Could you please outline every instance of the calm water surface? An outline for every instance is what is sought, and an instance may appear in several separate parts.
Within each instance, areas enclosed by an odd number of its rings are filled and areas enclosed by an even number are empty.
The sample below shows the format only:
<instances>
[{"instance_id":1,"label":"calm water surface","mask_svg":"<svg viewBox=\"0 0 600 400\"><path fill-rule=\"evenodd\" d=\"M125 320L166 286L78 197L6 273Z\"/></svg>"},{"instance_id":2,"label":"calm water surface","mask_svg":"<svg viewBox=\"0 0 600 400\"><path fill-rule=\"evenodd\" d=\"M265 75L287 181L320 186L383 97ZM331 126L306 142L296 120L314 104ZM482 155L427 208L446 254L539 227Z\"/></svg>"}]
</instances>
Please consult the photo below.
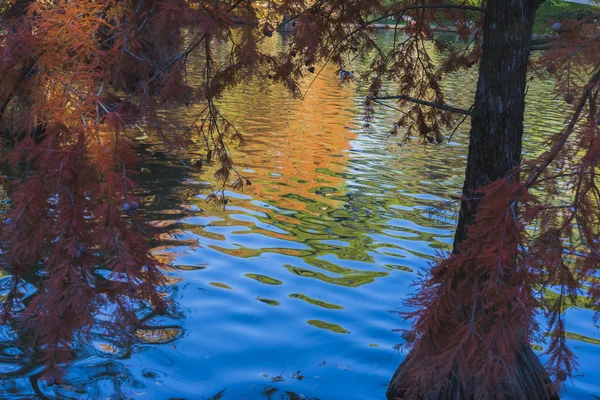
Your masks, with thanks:
<instances>
[{"instance_id":1,"label":"calm water surface","mask_svg":"<svg viewBox=\"0 0 600 400\"><path fill-rule=\"evenodd\" d=\"M435 218L430 211L460 191L465 164L467 123L460 128L450 143L439 146L406 144L387 134L398 113L381 106L376 122L369 128L363 127L359 85L340 86L333 67L314 83L304 102L291 99L282 88L269 82L250 82L222 100L222 111L246 134L247 147L234 151L237 168L252 180L253 185L238 193L228 192L230 200L224 210L204 201L211 190L211 173L191 174L147 138L140 138L148 158L141 173L146 217L165 232L153 252L170 266L168 292L174 303L168 315L146 318L147 329L137 331L140 343L123 348L100 334L77 343L77 357L68 371L67 384L56 388L37 381L41 369L12 344L9 332L0 330L0 372L6 379L0 382L0 398L14 398L169 399L383 399L389 379L405 355L393 349L402 340L395 330L410 327L396 312L406 310L402 302L414 289L411 285L436 254L449 248L454 228L453 208ZM592 311L573 307L566 312L571 344L579 358L581 369L563 398L582 399L600 395L600 334L592 322ZM542 150L544 136L561 128L566 110L564 103L554 99L552 82L536 79L531 84L528 95L526 154ZM474 71L450 75L444 82L450 104L468 108L474 92L476 75ZM183 124L193 119L195 110L177 109ZM281 38L274 35L271 46L281 46Z\"/></svg>"}]
</instances>

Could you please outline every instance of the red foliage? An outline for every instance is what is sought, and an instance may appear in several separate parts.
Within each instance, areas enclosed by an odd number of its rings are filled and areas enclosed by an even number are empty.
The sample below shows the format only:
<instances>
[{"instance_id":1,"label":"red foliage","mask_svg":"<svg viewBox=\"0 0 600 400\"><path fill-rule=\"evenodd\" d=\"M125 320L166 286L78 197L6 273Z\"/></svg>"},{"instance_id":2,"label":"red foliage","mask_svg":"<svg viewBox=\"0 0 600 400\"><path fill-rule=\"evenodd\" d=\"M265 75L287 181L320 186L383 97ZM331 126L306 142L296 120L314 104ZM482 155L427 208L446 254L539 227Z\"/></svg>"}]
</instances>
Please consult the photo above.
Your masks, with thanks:
<instances>
[{"instance_id":1,"label":"red foliage","mask_svg":"<svg viewBox=\"0 0 600 400\"><path fill-rule=\"evenodd\" d=\"M129 129L134 122L157 134L172 152L183 146L199 146L207 162L218 162L217 179L237 187L250 183L235 170L227 146L244 143L242 135L219 110L215 102L225 91L255 76L282 84L294 95L301 96L299 79L320 74L325 63L333 63L344 72L357 54L370 57L369 69L360 77L368 86L365 107L367 120L371 120L376 107L389 91L404 109L392 131L420 137L424 142L443 142L443 130L458 121L453 108L447 106L439 83L446 73L474 66L480 58L483 34L479 8L467 2L447 4L439 0L401 1L387 7L382 0L301 1L285 0L265 3L248 0L206 2L182 0L146 0L46 1L16 0L0 5L0 115L7 142L13 143L2 159L23 173L21 177L2 181L13 203L0 230L3 251L2 264L12 278L2 317L24 330L39 349L50 374L67 359L74 333L91 328L95 314L104 307L113 306L115 330L138 324L134 304L141 301L161 311L166 304L158 289L163 281L160 263L148 252L152 230L137 216L134 177L138 156ZM567 129L550 139L550 150L505 178L482 188L477 217L459 251L438 261L410 303L414 307L414 361L410 368L415 390L440 383L440 374L455 369L463 380L474 379L485 389L506 378L518 346L544 329L535 325L536 310L547 312L550 329L550 371L559 378L573 370L573 355L566 346L563 314L567 300L573 302L581 284L587 284L590 304L600 312L598 205L600 192L595 182L600 151L597 122L598 66L597 24L590 20L566 23L556 40L551 40L541 65L556 75L561 93L576 104ZM160 105L171 103L204 105L189 129L179 130L156 110ZM393 16L398 22L392 49L382 49L373 38L373 24L384 20L373 15ZM284 17L296 25L282 53L268 53L260 43L269 39ZM453 20L465 45L454 50L434 37L429 23L443 24ZM192 51L200 54L203 81L196 87L189 86L185 71ZM21 300L22 283L31 282L37 291L26 305ZM224 57L215 56L215 42L228 39L230 52ZM439 67L426 44L432 41L444 57ZM544 289L559 287L558 296L549 299ZM567 202L557 203L552 195L560 191ZM98 265L112 272L108 277L98 273ZM222 190L211 197L224 203ZM415 22L401 26L408 15ZM583 79L591 67L593 79Z\"/></svg>"},{"instance_id":2,"label":"red foliage","mask_svg":"<svg viewBox=\"0 0 600 400\"><path fill-rule=\"evenodd\" d=\"M407 302L417 310L406 315L415 320L410 336L418 339L408 344L418 356L411 359L408 365L410 379L408 397L425 387L442 387L445 382L438 377L457 372L462 382L475 382L481 396L495 394L498 383L508 381L514 371L516 351L523 341L544 340L540 335L546 332L549 340L547 368L557 388L572 374L577 365L574 355L567 345L564 313L568 306L580 304L581 287L587 286L587 301L598 317L600 312L598 270L600 263L600 215L598 211L600 196L596 181L600 149L597 145L597 127L595 95L600 87L600 72L595 72L586 85L580 85L580 98L565 130L551 137L549 149L534 160L524 163L508 177L481 188L483 199L479 202L475 221L468 229L468 235L455 252L435 263L417 293ZM536 325L535 317L541 311L547 318L548 328Z\"/></svg>"}]
</instances>

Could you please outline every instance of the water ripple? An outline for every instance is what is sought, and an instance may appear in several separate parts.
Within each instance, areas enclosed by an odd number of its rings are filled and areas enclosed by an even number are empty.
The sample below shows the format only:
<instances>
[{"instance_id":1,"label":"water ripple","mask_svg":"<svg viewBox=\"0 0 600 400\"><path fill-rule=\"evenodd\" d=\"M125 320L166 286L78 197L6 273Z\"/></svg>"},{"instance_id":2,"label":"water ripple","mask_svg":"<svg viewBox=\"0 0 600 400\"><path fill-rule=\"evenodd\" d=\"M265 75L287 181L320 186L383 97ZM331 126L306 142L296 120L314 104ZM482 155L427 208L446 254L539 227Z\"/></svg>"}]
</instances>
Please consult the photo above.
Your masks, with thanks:
<instances>
[{"instance_id":1,"label":"water ripple","mask_svg":"<svg viewBox=\"0 0 600 400\"><path fill-rule=\"evenodd\" d=\"M168 293L178 311L164 318L149 317L135 334L139 340L124 350L102 336L83 346L68 374L68 386L57 389L34 383L38 372L29 359L3 339L0 349L0 374L13 377L0 386L12 398L32 396L37 393L64 398L224 398L339 398L368 399L383 398L389 379L403 356L392 349L401 339L395 330L409 327L395 312L407 310L402 302L414 289L411 284L432 259L451 246L456 204L445 204L434 219L431 211L460 191L465 163L468 124L463 125L448 145L426 146L416 143L403 144L385 134L399 116L381 107L371 128L362 128L360 100L353 87L339 85L334 69L327 69L303 101L292 100L279 86L255 82L223 99L222 110L246 135L247 145L243 151L234 150L233 159L254 184L242 193L227 192L230 202L224 209L204 201L210 190L209 175L189 174L145 138L144 151L152 155L145 163L141 176L146 214L164 234L154 253L171 266ZM591 322L591 311L578 304L567 311L569 338L582 366L564 398L576 399L600 391L599 353L600 335ZM539 152L546 136L562 127L565 105L552 100L553 87L550 81L534 80L528 92L525 154ZM475 71L457 73L442 81L450 103L468 109L473 98ZM196 109L176 109L184 121L192 120ZM270 45L281 47L280 36L274 35Z\"/></svg>"}]
</instances>

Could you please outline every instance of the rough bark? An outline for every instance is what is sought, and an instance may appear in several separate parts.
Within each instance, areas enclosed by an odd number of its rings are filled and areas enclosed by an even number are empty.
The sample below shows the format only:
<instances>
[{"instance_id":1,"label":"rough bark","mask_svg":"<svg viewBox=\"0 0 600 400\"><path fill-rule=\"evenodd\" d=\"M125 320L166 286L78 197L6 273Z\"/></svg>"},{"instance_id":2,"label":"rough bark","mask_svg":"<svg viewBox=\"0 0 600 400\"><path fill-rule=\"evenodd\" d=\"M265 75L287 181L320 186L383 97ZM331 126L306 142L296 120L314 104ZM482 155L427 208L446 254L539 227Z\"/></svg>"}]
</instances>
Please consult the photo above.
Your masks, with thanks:
<instances>
[{"instance_id":1,"label":"rough bark","mask_svg":"<svg viewBox=\"0 0 600 400\"><path fill-rule=\"evenodd\" d=\"M467 165L463 193L466 200L462 201L454 244L454 252L460 251L459 246L468 235L468 227L473 221L481 195L477 192L480 187L506 176L519 165L521 158L526 83L534 17L540 1L536 0L489 0L486 6L482 56L480 61L479 76L471 126ZM548 374L528 343L524 342L517 352L517 360L511 380L502 384L501 392L505 393L504 399L529 399L533 400L558 399L557 395L550 390ZM421 398L440 400L474 399L478 388L465 386L453 375L446 377L445 390L421 394ZM403 363L399 366L390 383L387 394L388 399L403 399L406 377ZM413 357L412 352L407 358Z\"/></svg>"},{"instance_id":2,"label":"rough bark","mask_svg":"<svg viewBox=\"0 0 600 400\"><path fill-rule=\"evenodd\" d=\"M462 202L454 244L454 250L466 238L468 225L472 223L477 207L479 195L476 191L481 187L505 176L520 164L521 158L527 67L530 53L533 22L537 5L535 0L513 1L491 0L486 9L482 55L472 120L467 165L463 193L467 200Z\"/></svg>"},{"instance_id":3,"label":"rough bark","mask_svg":"<svg viewBox=\"0 0 600 400\"><path fill-rule=\"evenodd\" d=\"M512 375L510 381L517 384L512 384L508 382L503 384L499 391L506 393L502 400L558 400L559 396L550 391L550 381L543 366L529 345L523 344L518 353L516 370ZM429 400L462 400L466 399L477 400L478 396L474 395L476 388L465 388L459 380L452 376L448 378L444 391L431 391L428 393L423 393L421 398ZM405 372L403 368L404 364L401 364L395 373L388 388L387 395L388 400L398 400L403 399L408 400L403 397L404 389L403 373ZM408 357L413 356L409 353Z\"/></svg>"}]
</instances>

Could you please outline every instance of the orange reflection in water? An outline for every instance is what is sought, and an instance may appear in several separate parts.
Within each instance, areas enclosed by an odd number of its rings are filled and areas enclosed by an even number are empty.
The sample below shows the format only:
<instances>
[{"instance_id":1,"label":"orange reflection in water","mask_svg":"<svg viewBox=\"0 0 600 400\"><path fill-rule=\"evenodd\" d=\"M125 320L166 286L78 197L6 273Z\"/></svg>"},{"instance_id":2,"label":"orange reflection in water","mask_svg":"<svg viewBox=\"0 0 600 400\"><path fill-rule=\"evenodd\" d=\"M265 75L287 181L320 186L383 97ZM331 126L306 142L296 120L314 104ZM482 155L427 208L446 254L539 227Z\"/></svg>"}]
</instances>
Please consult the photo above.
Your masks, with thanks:
<instances>
[{"instance_id":1,"label":"orange reflection in water","mask_svg":"<svg viewBox=\"0 0 600 400\"><path fill-rule=\"evenodd\" d=\"M314 200L335 209L339 202L329 197L343 190L344 182L342 175L346 165L350 143L354 136L350 129L352 115L348 110L352 109L354 98L351 87L340 86L333 68L326 68L322 76L315 80L304 100L291 99L284 89L276 84L259 84L250 92L233 94L223 102L223 112L232 118L234 122L245 134L247 145L242 149L235 150L233 156L236 166L253 181L253 185L244 189L244 193L266 202L276 201L278 207L318 215L313 208L306 208ZM318 193L318 188L327 187L337 189L326 195ZM280 219L292 222L294 218L278 215ZM267 91L264 96L258 93Z\"/></svg>"}]
</instances>

